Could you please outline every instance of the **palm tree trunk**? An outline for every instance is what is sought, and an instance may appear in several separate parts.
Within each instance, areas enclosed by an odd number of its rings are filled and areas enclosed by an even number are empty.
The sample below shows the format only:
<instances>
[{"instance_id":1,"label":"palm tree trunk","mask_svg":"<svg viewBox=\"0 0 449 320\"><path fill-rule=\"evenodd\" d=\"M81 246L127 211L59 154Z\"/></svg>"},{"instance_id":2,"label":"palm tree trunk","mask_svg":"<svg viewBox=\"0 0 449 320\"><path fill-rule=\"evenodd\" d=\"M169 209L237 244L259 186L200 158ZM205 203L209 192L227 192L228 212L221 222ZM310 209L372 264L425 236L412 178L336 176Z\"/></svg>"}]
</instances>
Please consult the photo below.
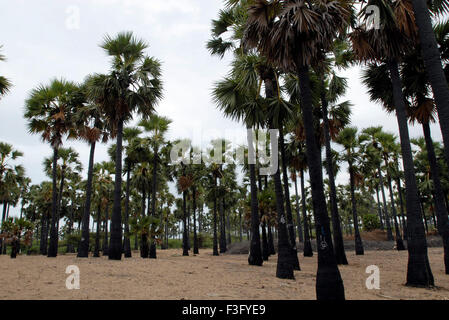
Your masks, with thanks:
<instances>
[{"instance_id":1,"label":"palm tree trunk","mask_svg":"<svg viewBox=\"0 0 449 320\"><path fill-rule=\"evenodd\" d=\"M344 300L345 296L343 282L338 267L333 247L329 219L324 191L321 154L317 144L314 125L315 121L312 108L312 98L309 73L308 67L302 65L298 62L298 74L300 83L302 114L306 137L307 153L307 158L310 175L313 205L314 209L316 234L318 242L318 268L316 282L316 292L318 300Z\"/></svg>"},{"instance_id":2,"label":"palm tree trunk","mask_svg":"<svg viewBox=\"0 0 449 320\"><path fill-rule=\"evenodd\" d=\"M189 256L188 241L189 233L188 235L187 222L186 201L187 195L187 191L183 191L183 256Z\"/></svg>"},{"instance_id":3,"label":"palm tree trunk","mask_svg":"<svg viewBox=\"0 0 449 320\"><path fill-rule=\"evenodd\" d=\"M355 189L354 170L352 162L353 161L349 161L350 184L351 194L352 209L353 217L354 230L355 240L355 249L356 255L364 255L364 251L363 244L360 233L359 228L358 216L357 209L357 204L355 194Z\"/></svg>"},{"instance_id":4,"label":"palm tree trunk","mask_svg":"<svg viewBox=\"0 0 449 320\"><path fill-rule=\"evenodd\" d=\"M86 189L86 200L82 220L82 234L77 256L79 258L88 258L89 244L90 228L89 223L90 225L90 215L92 192L93 172L94 162L94 158L96 143L92 142L91 144L89 160L88 175Z\"/></svg>"},{"instance_id":5,"label":"palm tree trunk","mask_svg":"<svg viewBox=\"0 0 449 320\"><path fill-rule=\"evenodd\" d=\"M379 190L379 186L377 183L376 188L377 202L378 212L381 228L382 232L384 229L384 224L382 216L382 211L380 201Z\"/></svg>"},{"instance_id":6,"label":"palm tree trunk","mask_svg":"<svg viewBox=\"0 0 449 320\"><path fill-rule=\"evenodd\" d=\"M344 300L345 296L343 283L334 253L330 228L330 224L324 192L323 176L321 154L316 140L314 124L315 122L312 109L312 96L310 84L309 70L307 66L304 66L298 63L298 71L301 93L301 101L303 122L306 136L307 154L307 160L310 174L310 178L312 190L312 198L315 217L315 227L318 244L318 269L316 281L316 292L318 300Z\"/></svg>"},{"instance_id":7,"label":"palm tree trunk","mask_svg":"<svg viewBox=\"0 0 449 320\"><path fill-rule=\"evenodd\" d=\"M249 156L250 187L251 203L251 231L250 250L248 260L249 265L262 266L263 260L261 249L260 236L259 231L260 219L258 209L258 194L256 180L255 152L253 142L253 134L251 128L247 126L248 158Z\"/></svg>"},{"instance_id":8,"label":"palm tree trunk","mask_svg":"<svg viewBox=\"0 0 449 320\"><path fill-rule=\"evenodd\" d=\"M130 178L131 166L128 162L127 167L127 172L126 189L125 210L125 228L124 245L123 243L124 250L124 254L125 258L131 258L132 256L130 241L130 237L129 218L129 212L130 190Z\"/></svg>"},{"instance_id":9,"label":"palm tree trunk","mask_svg":"<svg viewBox=\"0 0 449 320\"><path fill-rule=\"evenodd\" d=\"M313 257L313 251L311 243L311 235L309 231L310 227L309 226L307 214L306 201L305 180L304 174L304 170L302 169L301 168L300 175L301 173L300 184L301 190L302 212L304 228L304 246L303 253L304 257Z\"/></svg>"},{"instance_id":10,"label":"palm tree trunk","mask_svg":"<svg viewBox=\"0 0 449 320\"><path fill-rule=\"evenodd\" d=\"M47 255L47 251L48 233L48 227L47 229L48 223L48 213L43 213L42 215L41 224L41 228L40 247L40 254L43 255Z\"/></svg>"},{"instance_id":11,"label":"palm tree trunk","mask_svg":"<svg viewBox=\"0 0 449 320\"><path fill-rule=\"evenodd\" d=\"M285 153L285 149L284 132L281 124L279 131L280 150L281 154L282 166L282 174L284 190L285 202L286 208L287 226L287 230L288 230L291 249L291 258L293 265L294 270L301 271L300 267L297 250L296 241L296 235L294 226L293 221L291 205L288 179L287 166Z\"/></svg>"},{"instance_id":12,"label":"palm tree trunk","mask_svg":"<svg viewBox=\"0 0 449 320\"><path fill-rule=\"evenodd\" d=\"M427 2L423 0L412 0L415 16L415 20L419 30L420 44L422 52L422 56L425 64L427 76L432 87L437 108L440 125L444 143L444 151L446 162L449 167L449 89L447 80L442 66L441 55L436 39L428 7Z\"/></svg>"},{"instance_id":13,"label":"palm tree trunk","mask_svg":"<svg viewBox=\"0 0 449 320\"><path fill-rule=\"evenodd\" d=\"M445 272L449 275L449 224L447 210L444 199L444 194L440 178L440 169L436 157L432 138L429 123L423 123L423 129L426 142L426 146L430 167L433 183L434 181L434 199L435 207L438 219L437 227L439 232L443 239L444 255Z\"/></svg>"},{"instance_id":14,"label":"palm tree trunk","mask_svg":"<svg viewBox=\"0 0 449 320\"><path fill-rule=\"evenodd\" d=\"M149 256L148 235L147 236L146 230L142 230L140 248L141 254L141 258L145 259L150 257ZM142 190L141 191L142 195L141 208L141 219L143 220L146 216L146 199L147 201L145 186L142 186Z\"/></svg>"},{"instance_id":15,"label":"palm tree trunk","mask_svg":"<svg viewBox=\"0 0 449 320\"><path fill-rule=\"evenodd\" d=\"M156 215L156 203L157 181L158 159L158 149L157 145L154 146L153 154L154 158L153 163L152 189L152 197L151 208L152 216L155 217ZM149 254L150 259L156 259L157 257L156 240L154 235L151 235L150 253Z\"/></svg>"},{"instance_id":16,"label":"palm tree trunk","mask_svg":"<svg viewBox=\"0 0 449 320\"><path fill-rule=\"evenodd\" d=\"M59 234L59 226L60 214L61 210L63 193L65 180L65 171L66 169L63 165L61 175L60 186L58 192L57 212L57 217L56 222L57 220L56 227L57 225L56 229Z\"/></svg>"},{"instance_id":17,"label":"palm tree trunk","mask_svg":"<svg viewBox=\"0 0 449 320\"><path fill-rule=\"evenodd\" d=\"M218 245L217 226L217 179L218 178L214 177L214 188L213 207L213 256L219 256ZM250 251L250 255L251 257L251 253ZM184 206L185 208L185 203Z\"/></svg>"},{"instance_id":18,"label":"palm tree trunk","mask_svg":"<svg viewBox=\"0 0 449 320\"><path fill-rule=\"evenodd\" d=\"M100 230L101 212L101 203L99 203L97 210L97 224L96 229L95 244L94 253L93 257L100 257Z\"/></svg>"},{"instance_id":19,"label":"palm tree trunk","mask_svg":"<svg viewBox=\"0 0 449 320\"><path fill-rule=\"evenodd\" d=\"M299 241L300 243L304 243L304 238L301 221L300 214L299 198L298 191L297 176L295 173L295 178L294 182L295 188L295 193L296 209L297 229L299 237Z\"/></svg>"},{"instance_id":20,"label":"palm tree trunk","mask_svg":"<svg viewBox=\"0 0 449 320\"><path fill-rule=\"evenodd\" d=\"M392 208L392 213L395 227L396 241L396 249L399 251L403 251L406 249L405 248L402 237L400 233L399 226L397 219L397 212L394 197L392 184L392 180L390 175L387 171L387 178L389 186L390 199ZM388 162L386 165L387 165L388 168Z\"/></svg>"},{"instance_id":21,"label":"palm tree trunk","mask_svg":"<svg viewBox=\"0 0 449 320\"><path fill-rule=\"evenodd\" d=\"M193 227L194 245L194 254L199 254L198 241L196 223L197 225L196 216L196 212L197 208L196 199L197 195L196 192L196 188L194 185L192 189L193 201Z\"/></svg>"},{"instance_id":22,"label":"palm tree trunk","mask_svg":"<svg viewBox=\"0 0 449 320\"><path fill-rule=\"evenodd\" d=\"M380 163L379 162L378 170L379 178L382 196L383 200L384 214L385 221L387 228L387 241L392 241L394 240L391 227L390 219L387 207L386 193L385 192L383 176Z\"/></svg>"},{"instance_id":23,"label":"palm tree trunk","mask_svg":"<svg viewBox=\"0 0 449 320\"><path fill-rule=\"evenodd\" d=\"M404 168L406 187L407 220L408 224L408 245L409 257L407 277L407 286L421 286L428 287L434 285L434 278L430 266L428 256L427 242L419 210L419 199L414 166L407 121L405 102L402 90L402 81L400 77L398 64L397 61L390 61L389 66L393 89L393 93L400 134L401 145Z\"/></svg>"},{"instance_id":24,"label":"palm tree trunk","mask_svg":"<svg viewBox=\"0 0 449 320\"><path fill-rule=\"evenodd\" d=\"M56 257L58 252L58 234L57 225L58 205L57 176L57 168L58 152L58 148L55 147L53 150L53 160L52 177L53 181L52 198L52 213L50 231L50 241L48 251L48 257Z\"/></svg>"},{"instance_id":25,"label":"palm tree trunk","mask_svg":"<svg viewBox=\"0 0 449 320\"><path fill-rule=\"evenodd\" d=\"M3 225L6 218L7 204L6 202L3 202L3 210L1 224L1 230L0 234L3 234ZM0 255L3 254L3 246L5 245L3 239L4 238L0 238ZM42 250L42 243L41 245L41 252Z\"/></svg>"},{"instance_id":26,"label":"palm tree trunk","mask_svg":"<svg viewBox=\"0 0 449 320\"><path fill-rule=\"evenodd\" d=\"M220 200L220 247L220 253L224 253L227 251L226 238L225 216L224 207L224 197L222 196Z\"/></svg>"},{"instance_id":27,"label":"palm tree trunk","mask_svg":"<svg viewBox=\"0 0 449 320\"><path fill-rule=\"evenodd\" d=\"M337 194L336 190L335 179L333 164L333 159L331 145L330 129L328 115L328 103L325 94L324 77L323 75L321 86L322 84L321 96L324 127L324 132L327 164L326 168L327 170L330 188L330 192L331 212L333 232L334 249L337 262L338 265L347 265L348 263L345 252L343 237L341 227L341 221L338 209Z\"/></svg>"},{"instance_id":28,"label":"palm tree trunk","mask_svg":"<svg viewBox=\"0 0 449 320\"><path fill-rule=\"evenodd\" d=\"M109 202L106 206L105 215L105 235L103 243L103 247L102 252L103 250L103 255L105 256L109 254L108 233L109 217Z\"/></svg>"},{"instance_id":29,"label":"palm tree trunk","mask_svg":"<svg viewBox=\"0 0 449 320\"><path fill-rule=\"evenodd\" d=\"M272 227L269 222L268 225L268 233L267 231L268 249L269 255L275 255L276 253L274 243L273 233L272 231Z\"/></svg>"},{"instance_id":30,"label":"palm tree trunk","mask_svg":"<svg viewBox=\"0 0 449 320\"><path fill-rule=\"evenodd\" d=\"M294 279L294 270L293 266L291 245L289 240L289 236L287 226L287 221L285 217L284 210L284 202L282 190L282 186L279 167L273 178L274 180L276 200L276 209L278 216L278 259L277 266L276 277L283 279Z\"/></svg>"},{"instance_id":31,"label":"palm tree trunk","mask_svg":"<svg viewBox=\"0 0 449 320\"><path fill-rule=\"evenodd\" d=\"M407 241L407 224L405 218L405 214L403 198L403 192L401 184L401 180L399 176L397 179L397 183L399 196L400 203L401 217L403 228L403 236Z\"/></svg>"},{"instance_id":32,"label":"palm tree trunk","mask_svg":"<svg viewBox=\"0 0 449 320\"><path fill-rule=\"evenodd\" d=\"M264 261L268 261L269 259L269 255L270 255L268 243L267 237L266 224L267 223L263 222L261 228L262 226L262 256ZM263 212L262 215L263 217Z\"/></svg>"},{"instance_id":33,"label":"palm tree trunk","mask_svg":"<svg viewBox=\"0 0 449 320\"><path fill-rule=\"evenodd\" d=\"M122 227L121 204L122 180L122 162L123 140L123 130L124 120L120 119L118 122L117 135L116 157L115 162L115 179L114 194L113 211L111 219L111 233L110 237L109 258L111 260L121 260L122 254Z\"/></svg>"}]
</instances>

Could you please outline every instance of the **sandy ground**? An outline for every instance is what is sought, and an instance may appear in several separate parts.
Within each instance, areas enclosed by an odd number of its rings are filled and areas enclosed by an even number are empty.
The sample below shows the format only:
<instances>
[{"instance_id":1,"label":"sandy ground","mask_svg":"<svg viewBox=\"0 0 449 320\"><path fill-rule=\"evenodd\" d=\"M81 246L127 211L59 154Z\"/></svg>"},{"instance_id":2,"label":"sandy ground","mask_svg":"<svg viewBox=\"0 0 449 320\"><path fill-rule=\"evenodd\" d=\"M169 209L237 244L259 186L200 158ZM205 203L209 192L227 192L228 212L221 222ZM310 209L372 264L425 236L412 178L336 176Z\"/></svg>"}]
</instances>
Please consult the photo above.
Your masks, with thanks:
<instances>
[{"instance_id":1,"label":"sandy ground","mask_svg":"<svg viewBox=\"0 0 449 320\"><path fill-rule=\"evenodd\" d=\"M0 299L183 299L214 300L228 299L251 300L263 299L302 300L315 299L315 279L317 259L300 257L301 271L295 272L296 280L279 280L275 276L277 258L273 257L261 267L248 266L246 255L224 255L214 258L209 250L203 250L199 256L181 257L181 250L158 251L158 260L143 260L134 253L135 258L119 261L110 261L106 258L82 260L72 255L60 256L55 259L37 256L33 257L21 256L14 261L7 256L0 256ZM348 252L349 266L340 267L345 287L346 299L432 299L449 300L449 276L445 275L443 270L442 249L432 247L429 251L431 264L437 287L433 289L408 288L404 286L406 270L407 252L385 251L368 251L364 257L356 257L352 252ZM369 265L377 265L380 269L381 290L367 290L365 283L368 276L365 271ZM66 267L74 264L80 268L80 290L70 290L66 289Z\"/></svg>"}]
</instances>

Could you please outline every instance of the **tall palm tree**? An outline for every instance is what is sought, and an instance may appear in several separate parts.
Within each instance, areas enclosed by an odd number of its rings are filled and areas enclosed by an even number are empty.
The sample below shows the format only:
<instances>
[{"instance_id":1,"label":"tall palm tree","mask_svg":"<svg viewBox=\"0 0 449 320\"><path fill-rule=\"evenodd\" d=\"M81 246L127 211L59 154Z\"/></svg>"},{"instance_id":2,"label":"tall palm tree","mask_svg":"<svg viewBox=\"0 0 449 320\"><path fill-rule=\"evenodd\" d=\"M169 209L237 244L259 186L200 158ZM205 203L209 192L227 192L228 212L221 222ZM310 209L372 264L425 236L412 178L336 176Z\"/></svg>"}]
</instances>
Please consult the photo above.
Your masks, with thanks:
<instances>
[{"instance_id":1,"label":"tall palm tree","mask_svg":"<svg viewBox=\"0 0 449 320\"><path fill-rule=\"evenodd\" d=\"M88 166L86 192L86 198L84 206L84 211L82 221L82 233L77 256L79 258L87 258L89 250L90 224L92 189L93 173L95 153L95 149L98 142L106 143L108 141L110 132L108 129L99 105L92 103L87 103L76 111L75 121L79 136L79 137L90 145L89 163Z\"/></svg>"},{"instance_id":2,"label":"tall palm tree","mask_svg":"<svg viewBox=\"0 0 449 320\"><path fill-rule=\"evenodd\" d=\"M50 237L50 241L48 253L48 257L56 257L58 249L57 212L58 199L57 182L57 168L58 150L62 146L64 137L69 136L73 137L76 135L73 123L73 102L75 94L78 92L78 88L74 83L63 80L54 79L48 86L41 85L33 90L26 102L25 118L28 120L28 127L30 132L34 134L40 134L43 141L50 143L53 150L53 167L52 171L53 185L52 207Z\"/></svg>"},{"instance_id":3,"label":"tall palm tree","mask_svg":"<svg viewBox=\"0 0 449 320\"><path fill-rule=\"evenodd\" d=\"M152 184L151 188L152 192L151 213L154 217L156 214L156 194L158 186L157 182L158 180L158 167L160 160L159 158L160 146L166 143L165 135L169 129L169 127L172 122L170 119L156 115L154 115L148 120L142 120L139 125L141 127L147 132L151 134L149 141L152 146L153 155L152 180L151 178ZM149 254L151 259L156 259L156 248L155 239L151 239L150 252Z\"/></svg>"},{"instance_id":4,"label":"tall palm tree","mask_svg":"<svg viewBox=\"0 0 449 320\"><path fill-rule=\"evenodd\" d=\"M343 284L334 253L324 190L321 155L315 134L312 101L309 70L309 65L313 65L321 56L321 51L327 52L336 37L344 32L351 14L350 3L345 1L335 1L331 2L321 1L272 1L256 0L250 7L248 11L249 18L245 32L245 42L247 47L256 47L261 54L270 62L284 71L296 74L300 80L302 116L306 134L307 156L312 186L312 194L315 216L316 231L319 242L318 251L319 259L316 290L318 300L339 299L344 299L344 289Z\"/></svg>"},{"instance_id":5,"label":"tall palm tree","mask_svg":"<svg viewBox=\"0 0 449 320\"><path fill-rule=\"evenodd\" d=\"M207 43L207 47L212 55L216 55L222 58L228 51L233 51L236 59L231 75L221 82L216 84L213 94L215 102L227 117L244 122L247 128L248 152L250 179L251 209L251 234L250 251L248 262L251 265L261 266L263 263L260 241L259 226L260 221L258 209L258 201L256 176L255 153L253 142L253 136L250 130L260 124L261 117L260 108L258 109L259 91L253 87L259 87L258 84L254 84L257 78L257 72L252 67L255 63L244 63L246 62L257 60L257 56L253 55L247 56L243 51L242 40L244 27L247 17L246 9L248 4L244 1L233 1L227 3L226 9L220 11L218 20L212 20L212 39ZM223 35L231 33L227 40Z\"/></svg>"},{"instance_id":6,"label":"tall palm tree","mask_svg":"<svg viewBox=\"0 0 449 320\"><path fill-rule=\"evenodd\" d=\"M387 174L387 181L389 189L393 220L394 221L396 238L396 246L399 251L405 250L405 247L403 243L402 237L400 233L399 226L397 219L397 212L395 203L393 190L392 183L392 169L393 165L390 161L392 154L399 153L400 147L396 143L396 138L393 134L383 133L379 137L379 141L381 146Z\"/></svg>"},{"instance_id":7,"label":"tall palm tree","mask_svg":"<svg viewBox=\"0 0 449 320\"><path fill-rule=\"evenodd\" d=\"M444 152L447 164L449 165L449 89L445 72L443 69L442 58L435 33L433 28L431 16L428 6L429 2L433 13L447 13L449 8L447 1L443 1L427 2L423 0L411 0L414 12L414 20L418 28L420 46L425 64L425 68L430 84L432 88L438 113L444 144ZM447 59L447 55L443 58Z\"/></svg>"},{"instance_id":8,"label":"tall palm tree","mask_svg":"<svg viewBox=\"0 0 449 320\"><path fill-rule=\"evenodd\" d=\"M90 94L101 107L117 137L117 143L115 159L116 171L111 229L111 241L109 253L109 260L121 260L122 246L122 218L121 214L122 164L123 132L124 124L132 119L134 112L146 118L153 114L155 107L162 97L162 87L160 63L157 59L146 56L144 52L148 46L145 42L134 37L133 32L123 32L114 37L106 36L101 46L112 59L112 71L106 75L94 75L88 85Z\"/></svg>"},{"instance_id":9,"label":"tall palm tree","mask_svg":"<svg viewBox=\"0 0 449 320\"><path fill-rule=\"evenodd\" d=\"M124 222L125 226L125 231L124 242L123 246L125 258L131 258L132 256L130 240L129 216L131 180L131 172L133 171L134 167L139 161L139 155L145 152L145 150L142 150L142 145L138 137L141 133L141 129L134 127L129 128L124 128L123 137L126 143L125 150L126 155L125 160L126 185L125 208Z\"/></svg>"},{"instance_id":10,"label":"tall palm tree","mask_svg":"<svg viewBox=\"0 0 449 320\"><path fill-rule=\"evenodd\" d=\"M428 258L426 237L420 211L420 202L410 143L410 139L407 120L407 112L402 81L399 68L399 59L406 53L411 51L411 39L416 38L416 27L412 22L414 18L408 2L400 0L393 3L386 1L369 1L367 5L376 4L380 9L381 28L367 30L363 27L358 28L351 34L351 38L356 56L362 61L384 62L388 68L393 94L393 100L390 105L391 109L395 110L399 128L406 186L406 196L408 231L408 244L409 258L407 276L407 286L434 286L434 280ZM383 100L370 91L372 100Z\"/></svg>"},{"instance_id":11,"label":"tall palm tree","mask_svg":"<svg viewBox=\"0 0 449 320\"><path fill-rule=\"evenodd\" d=\"M359 222L357 208L357 203L355 195L356 175L355 166L357 166L358 157L359 157L357 148L359 144L357 128L353 127L349 127L342 130L338 136L336 142L344 147L346 153L343 157L344 160L347 161L349 167L350 183L351 196L353 219L355 238L355 247L356 255L364 255L364 250L362 240L360 235L359 226Z\"/></svg>"}]
</instances>

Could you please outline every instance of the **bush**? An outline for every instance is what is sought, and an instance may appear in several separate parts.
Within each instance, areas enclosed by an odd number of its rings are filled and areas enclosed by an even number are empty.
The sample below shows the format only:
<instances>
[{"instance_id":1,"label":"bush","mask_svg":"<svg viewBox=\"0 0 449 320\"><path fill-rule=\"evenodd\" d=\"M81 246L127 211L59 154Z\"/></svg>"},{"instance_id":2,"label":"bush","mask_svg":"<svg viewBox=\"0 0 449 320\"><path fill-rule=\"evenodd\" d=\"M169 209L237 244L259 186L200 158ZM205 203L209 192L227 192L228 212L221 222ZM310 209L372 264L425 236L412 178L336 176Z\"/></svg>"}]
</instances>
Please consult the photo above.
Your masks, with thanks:
<instances>
[{"instance_id":1,"label":"bush","mask_svg":"<svg viewBox=\"0 0 449 320\"><path fill-rule=\"evenodd\" d=\"M364 231L370 232L375 230L380 229L380 221L378 216L374 214L367 214L362 216L363 226Z\"/></svg>"}]
</instances>

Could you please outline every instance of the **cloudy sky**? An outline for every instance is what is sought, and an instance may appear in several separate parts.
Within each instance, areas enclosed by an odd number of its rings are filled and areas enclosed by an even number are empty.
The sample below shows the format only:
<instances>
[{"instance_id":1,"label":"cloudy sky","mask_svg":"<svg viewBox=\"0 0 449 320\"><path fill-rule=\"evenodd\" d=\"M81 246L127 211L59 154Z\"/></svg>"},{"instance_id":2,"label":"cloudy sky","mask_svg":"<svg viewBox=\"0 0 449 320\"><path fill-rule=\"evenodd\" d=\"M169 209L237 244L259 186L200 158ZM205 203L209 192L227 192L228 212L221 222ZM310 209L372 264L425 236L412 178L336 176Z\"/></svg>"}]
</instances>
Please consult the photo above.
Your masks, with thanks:
<instances>
[{"instance_id":1,"label":"cloudy sky","mask_svg":"<svg viewBox=\"0 0 449 320\"><path fill-rule=\"evenodd\" d=\"M229 61L210 56L205 46L210 34L210 21L217 16L218 10L224 5L222 0L22 0L8 1L0 0L2 10L0 43L7 58L7 63L0 63L0 73L10 79L14 85L12 91L0 101L1 118L0 140L10 143L26 154L22 161L34 183L39 183L46 178L42 171L42 159L51 155L51 149L36 136L29 135L23 118L24 102L31 90L41 83L46 83L54 77L80 82L89 74L96 72L103 73L108 71L109 61L102 49L98 46L105 34L113 35L121 31L131 31L149 43L148 54L163 61L163 79L165 83L165 98L158 108L158 113L172 119L173 123L169 134L170 138L190 137L201 128L203 135L216 137L225 135L225 130L243 128L239 124L225 119L215 107L210 96L212 84L227 73ZM386 115L379 106L370 102L361 83L359 69L355 68L340 73L349 79L349 92L346 98L354 103L352 123L360 128L382 124L387 131L398 132L395 117ZM76 148L85 166L87 166L89 148L84 143L66 143ZM96 161L108 160L105 146L98 148ZM413 137L421 136L421 128L409 128ZM440 139L441 135L438 127L433 126L434 139Z\"/></svg>"}]
</instances>

